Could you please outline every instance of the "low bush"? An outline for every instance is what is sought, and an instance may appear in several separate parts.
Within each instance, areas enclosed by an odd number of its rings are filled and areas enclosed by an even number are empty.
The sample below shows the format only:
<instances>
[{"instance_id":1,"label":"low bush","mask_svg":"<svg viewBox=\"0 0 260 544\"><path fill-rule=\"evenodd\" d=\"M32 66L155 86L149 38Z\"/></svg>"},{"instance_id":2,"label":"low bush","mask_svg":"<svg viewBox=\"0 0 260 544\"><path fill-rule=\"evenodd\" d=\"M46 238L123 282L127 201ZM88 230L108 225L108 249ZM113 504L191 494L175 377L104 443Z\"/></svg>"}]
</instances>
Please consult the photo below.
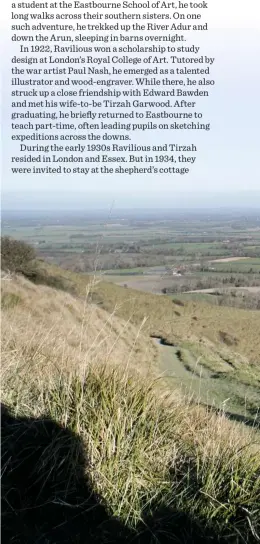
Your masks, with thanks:
<instances>
[{"instance_id":1,"label":"low bush","mask_svg":"<svg viewBox=\"0 0 260 544\"><path fill-rule=\"evenodd\" d=\"M35 262L36 256L34 249L29 245L25 242L13 239L7 236L3 236L1 239L1 268L12 273L25 274L31 272L35 266Z\"/></svg>"}]
</instances>

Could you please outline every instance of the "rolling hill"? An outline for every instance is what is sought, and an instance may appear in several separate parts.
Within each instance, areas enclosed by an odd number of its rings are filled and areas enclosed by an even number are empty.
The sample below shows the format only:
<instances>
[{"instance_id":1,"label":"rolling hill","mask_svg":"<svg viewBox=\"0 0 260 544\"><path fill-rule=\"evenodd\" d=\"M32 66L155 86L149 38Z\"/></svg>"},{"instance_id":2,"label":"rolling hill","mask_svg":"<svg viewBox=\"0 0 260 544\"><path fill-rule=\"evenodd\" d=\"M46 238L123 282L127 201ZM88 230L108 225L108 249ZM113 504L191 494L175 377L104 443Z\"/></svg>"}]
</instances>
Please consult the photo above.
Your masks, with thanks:
<instances>
[{"instance_id":1,"label":"rolling hill","mask_svg":"<svg viewBox=\"0 0 260 544\"><path fill-rule=\"evenodd\" d=\"M257 406L257 393L259 385L259 312L216 307L202 303L181 301L122 288L97 278L72 273L41 262L37 271L26 275L2 274L2 397L3 537L5 542L33 543L107 543L112 542L161 543L252 543L258 541L260 526L260 443L257 429L231 421L223 412L216 414L202 395L200 404L192 394L188 396L181 391L182 375L172 381L164 366L178 364L191 376L190 393L198 393L191 382L199 383L212 394L218 391L221 403L223 388L240 398L245 388L250 392L252 418ZM234 414L242 410L242 400L234 400Z\"/></svg>"}]
</instances>

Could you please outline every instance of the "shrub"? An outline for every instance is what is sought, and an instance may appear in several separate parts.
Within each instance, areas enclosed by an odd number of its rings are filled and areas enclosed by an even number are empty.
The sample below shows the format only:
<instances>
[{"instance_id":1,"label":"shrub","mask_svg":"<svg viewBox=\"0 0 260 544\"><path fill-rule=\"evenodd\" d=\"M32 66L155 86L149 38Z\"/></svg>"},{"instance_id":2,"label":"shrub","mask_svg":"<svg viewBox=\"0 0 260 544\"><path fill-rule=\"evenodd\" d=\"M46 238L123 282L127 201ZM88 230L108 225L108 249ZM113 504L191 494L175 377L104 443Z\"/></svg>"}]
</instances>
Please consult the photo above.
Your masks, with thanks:
<instances>
[{"instance_id":1,"label":"shrub","mask_svg":"<svg viewBox=\"0 0 260 544\"><path fill-rule=\"evenodd\" d=\"M3 236L5 237L1 237L1 268L5 270L11 271L9 272L26 274L28 272L32 269L32 264L36 257L35 251L31 246L24 242L13 239L7 236Z\"/></svg>"},{"instance_id":2,"label":"shrub","mask_svg":"<svg viewBox=\"0 0 260 544\"><path fill-rule=\"evenodd\" d=\"M37 285L46 285L53 288L58 290L62 290L74 294L75 290L71 282L65 278L61 276L57 276L48 274L45 270L35 267L35 269L28 270L24 274L31 282Z\"/></svg>"}]
</instances>

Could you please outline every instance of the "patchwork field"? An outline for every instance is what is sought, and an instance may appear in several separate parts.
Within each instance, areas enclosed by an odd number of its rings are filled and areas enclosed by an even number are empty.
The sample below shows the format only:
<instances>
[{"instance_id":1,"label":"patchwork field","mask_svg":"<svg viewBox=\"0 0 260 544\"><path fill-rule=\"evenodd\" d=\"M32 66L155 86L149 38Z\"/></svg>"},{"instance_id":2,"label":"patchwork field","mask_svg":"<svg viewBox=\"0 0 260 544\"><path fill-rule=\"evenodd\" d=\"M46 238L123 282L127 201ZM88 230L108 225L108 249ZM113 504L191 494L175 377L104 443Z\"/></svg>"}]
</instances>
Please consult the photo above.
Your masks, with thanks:
<instances>
[{"instance_id":1,"label":"patchwork field","mask_svg":"<svg viewBox=\"0 0 260 544\"><path fill-rule=\"evenodd\" d=\"M82 271L90 271L97 268L101 270L137 269L165 265L175 266L196 263L200 264L218 259L240 260L245 257L260 259L260 233L258 213L252 211L248 216L242 213L209 211L210 212L199 212L130 210L113 210L109 212L89 212L84 214L71 212L43 213L28 213L21 217L17 214L5 212L3 218L2 233L28 242L34 245L39 253L50 260L74 270L78 267ZM251 264L257 267L260 261ZM245 262L241 266L248 266Z\"/></svg>"}]
</instances>

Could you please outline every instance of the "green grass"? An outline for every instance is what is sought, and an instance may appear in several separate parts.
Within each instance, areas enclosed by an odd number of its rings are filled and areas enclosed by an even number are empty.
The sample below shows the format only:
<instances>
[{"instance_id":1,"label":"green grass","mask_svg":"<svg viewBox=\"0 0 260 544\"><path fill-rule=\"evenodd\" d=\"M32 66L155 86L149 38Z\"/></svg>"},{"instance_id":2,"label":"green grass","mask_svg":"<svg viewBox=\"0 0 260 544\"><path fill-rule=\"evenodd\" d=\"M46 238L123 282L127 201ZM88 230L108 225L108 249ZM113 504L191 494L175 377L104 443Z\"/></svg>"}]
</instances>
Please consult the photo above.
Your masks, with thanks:
<instances>
[{"instance_id":1,"label":"green grass","mask_svg":"<svg viewBox=\"0 0 260 544\"><path fill-rule=\"evenodd\" d=\"M223 359L221 367L218 371L212 361L205 356L203 358L198 356L196 347L190 343L183 342L174 346L160 346L160 369L168 383L170 387L176 386L181 387L185 394L194 395L198 402L204 404L210 404L219 410L224 404L233 418L243 420L252 425L260 423L259 414L259 387L257 387L254 379L247 374L240 371L234 372L234 366Z\"/></svg>"},{"instance_id":2,"label":"green grass","mask_svg":"<svg viewBox=\"0 0 260 544\"><path fill-rule=\"evenodd\" d=\"M22 299L18 294L9 292L10 293L3 293L1 297L1 308L5 309L9 308L13 308L22 302Z\"/></svg>"},{"instance_id":3,"label":"green grass","mask_svg":"<svg viewBox=\"0 0 260 544\"><path fill-rule=\"evenodd\" d=\"M214 266L215 270L219 271L220 272L229 272L240 273L238 272L247 273L251 268L253 271L253 273L259 273L260 271L260 258L250 258L246 259L242 259L237 261L230 262L214 263L211 265Z\"/></svg>"},{"instance_id":4,"label":"green grass","mask_svg":"<svg viewBox=\"0 0 260 544\"><path fill-rule=\"evenodd\" d=\"M119 268L107 270L102 274L109 275L115 275L119 276L124 275L129 275L138 273L142 274L146 271L144 270L150 270L150 268L148 266L147 268L143 267L138 267L134 268L127 268L123 269Z\"/></svg>"},{"instance_id":5,"label":"green grass","mask_svg":"<svg viewBox=\"0 0 260 544\"><path fill-rule=\"evenodd\" d=\"M68 505L82 501L80 510L84 510L81 529L87 541L103 543L129 541L121 538L126 529L139 543L194 542L237 542L253 543L260 526L259 500L260 496L260 456L251 448L249 439L242 441L241 436L224 418L202 410L179 400L177 395L171 398L162 395L154 382L150 384L115 370L101 367L89 369L85 377L58 375L51 378L48 383L31 382L17 373L10 384L5 380L4 401L9 409L9 424L4 427L3 442L4 476L3 480L4 530L9 530L17 542L23 542L24 534L30 534L27 543L35 542L51 524L45 496L55 504ZM102 522L93 526L90 499L79 485L80 462L84 464L84 470L88 484L98 498L95 509L103 505L107 518L116 518L118 525L111 528ZM37 496L31 490L27 498L27 512L17 509L14 497L21 492L19 483L24 477L28 491L36 474L40 487L36 486ZM52 438L46 444L47 426L39 432L39 423L43 417L52 422ZM71 533L74 524L69 524L62 542L84 542ZM41 504L42 517L38 520L33 509ZM67 523L75 514L72 509L67 508ZM28 433L36 424L34 440ZM5 528L5 518L13 523L11 527ZM83 446L85 462L81 461L80 452ZM27 460L30 450L32 461L28 466ZM56 507L56 524L59 519L59 511ZM33 457L33 450L40 453ZM13 475L21 475L16 481ZM17 452L15 444L21 446ZM45 442L42 435L45 431Z\"/></svg>"}]
</instances>

